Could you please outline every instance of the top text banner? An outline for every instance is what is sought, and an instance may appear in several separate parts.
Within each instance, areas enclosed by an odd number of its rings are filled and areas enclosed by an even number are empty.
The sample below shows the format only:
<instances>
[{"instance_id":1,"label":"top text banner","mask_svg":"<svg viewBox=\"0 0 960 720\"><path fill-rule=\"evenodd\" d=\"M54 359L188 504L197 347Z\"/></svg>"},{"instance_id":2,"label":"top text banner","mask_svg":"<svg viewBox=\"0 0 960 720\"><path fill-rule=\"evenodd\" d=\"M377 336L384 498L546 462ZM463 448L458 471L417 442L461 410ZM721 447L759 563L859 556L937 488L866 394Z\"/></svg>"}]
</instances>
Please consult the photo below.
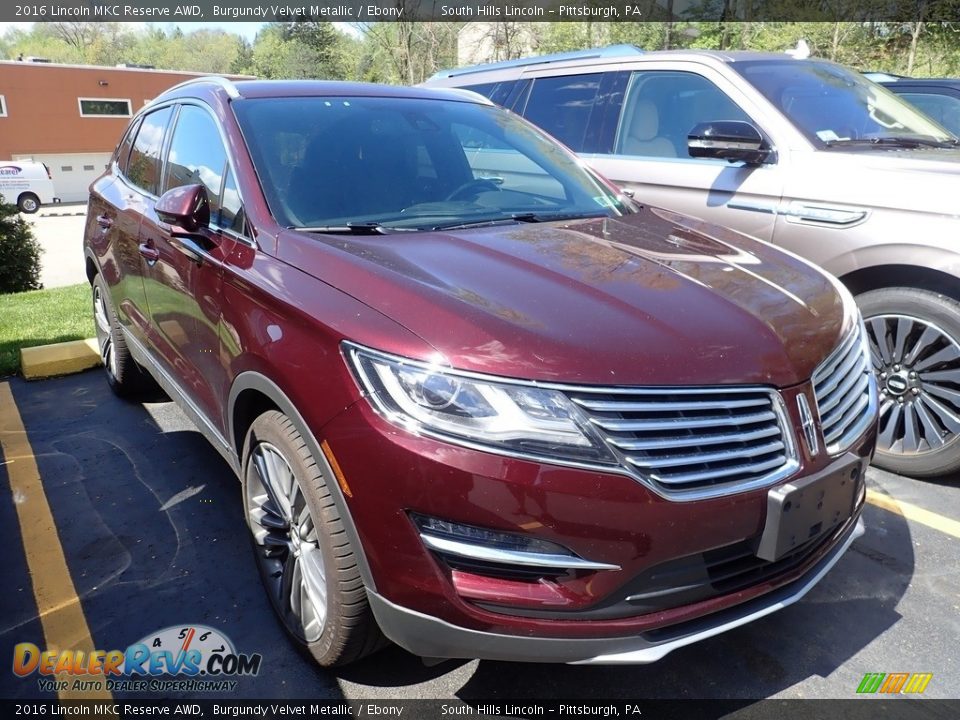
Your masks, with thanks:
<instances>
[{"instance_id":1,"label":"top text banner","mask_svg":"<svg viewBox=\"0 0 960 720\"><path fill-rule=\"evenodd\" d=\"M561 21L624 22L701 21L826 21L941 22L960 21L960 0L661 0L565 2L561 0L498 0L471 2L432 0L381 0L266 4L247 0L189 0L185 3L162 0L131 0L119 3L96 0L38 0L26 2L4 0L0 6L0 22L71 22L75 21L128 22L331 21L337 22L430 21L472 22Z\"/></svg>"}]
</instances>

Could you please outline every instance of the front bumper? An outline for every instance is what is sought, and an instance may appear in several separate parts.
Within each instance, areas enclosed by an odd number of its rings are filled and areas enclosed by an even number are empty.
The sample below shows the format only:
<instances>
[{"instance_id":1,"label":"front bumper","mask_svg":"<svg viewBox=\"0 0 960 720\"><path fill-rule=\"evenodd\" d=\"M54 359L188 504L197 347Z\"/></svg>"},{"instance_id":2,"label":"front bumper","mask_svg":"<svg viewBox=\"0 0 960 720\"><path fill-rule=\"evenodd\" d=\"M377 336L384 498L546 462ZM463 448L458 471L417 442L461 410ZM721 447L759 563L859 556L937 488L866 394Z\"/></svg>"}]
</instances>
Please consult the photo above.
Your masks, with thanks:
<instances>
[{"instance_id":1,"label":"front bumper","mask_svg":"<svg viewBox=\"0 0 960 720\"><path fill-rule=\"evenodd\" d=\"M478 631L456 626L440 619L398 606L374 592L368 592L370 604L379 625L388 638L410 652L423 657L464 658L526 662L558 662L576 664L644 664L657 661L675 649L703 640L769 615L802 599L838 561L854 540L865 534L863 522L858 515L835 546L803 576L772 592L723 611L658 631L627 637L589 639L571 638L526 637Z\"/></svg>"}]
</instances>

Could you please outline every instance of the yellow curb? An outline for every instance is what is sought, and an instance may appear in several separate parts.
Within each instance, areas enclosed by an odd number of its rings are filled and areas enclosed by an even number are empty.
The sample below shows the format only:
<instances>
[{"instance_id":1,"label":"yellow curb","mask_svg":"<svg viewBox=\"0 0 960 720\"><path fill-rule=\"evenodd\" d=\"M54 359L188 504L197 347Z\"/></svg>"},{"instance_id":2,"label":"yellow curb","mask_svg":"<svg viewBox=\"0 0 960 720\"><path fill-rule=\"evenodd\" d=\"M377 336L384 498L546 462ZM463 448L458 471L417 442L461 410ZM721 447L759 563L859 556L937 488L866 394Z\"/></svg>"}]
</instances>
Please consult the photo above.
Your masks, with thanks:
<instances>
[{"instance_id":1,"label":"yellow curb","mask_svg":"<svg viewBox=\"0 0 960 720\"><path fill-rule=\"evenodd\" d=\"M20 353L22 374L25 379L37 379L71 374L98 366L101 362L97 339L89 339L65 342L21 349Z\"/></svg>"}]
</instances>

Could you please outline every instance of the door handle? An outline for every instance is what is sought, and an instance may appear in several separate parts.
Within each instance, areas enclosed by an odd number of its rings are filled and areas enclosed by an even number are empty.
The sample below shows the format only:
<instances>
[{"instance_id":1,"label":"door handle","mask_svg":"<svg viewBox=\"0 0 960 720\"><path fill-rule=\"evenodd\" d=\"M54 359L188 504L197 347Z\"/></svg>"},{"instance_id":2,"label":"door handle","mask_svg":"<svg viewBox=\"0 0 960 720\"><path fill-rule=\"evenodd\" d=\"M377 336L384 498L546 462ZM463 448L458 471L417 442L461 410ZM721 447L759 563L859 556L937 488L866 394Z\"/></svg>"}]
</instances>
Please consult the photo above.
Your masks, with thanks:
<instances>
[{"instance_id":1,"label":"door handle","mask_svg":"<svg viewBox=\"0 0 960 720\"><path fill-rule=\"evenodd\" d=\"M113 224L113 220L109 217L105 215L100 215L95 218L99 226L104 229L109 229Z\"/></svg>"},{"instance_id":2,"label":"door handle","mask_svg":"<svg viewBox=\"0 0 960 720\"><path fill-rule=\"evenodd\" d=\"M146 259L149 264L152 264L158 261L160 254L156 248L146 243L140 243L138 249L140 255Z\"/></svg>"}]
</instances>

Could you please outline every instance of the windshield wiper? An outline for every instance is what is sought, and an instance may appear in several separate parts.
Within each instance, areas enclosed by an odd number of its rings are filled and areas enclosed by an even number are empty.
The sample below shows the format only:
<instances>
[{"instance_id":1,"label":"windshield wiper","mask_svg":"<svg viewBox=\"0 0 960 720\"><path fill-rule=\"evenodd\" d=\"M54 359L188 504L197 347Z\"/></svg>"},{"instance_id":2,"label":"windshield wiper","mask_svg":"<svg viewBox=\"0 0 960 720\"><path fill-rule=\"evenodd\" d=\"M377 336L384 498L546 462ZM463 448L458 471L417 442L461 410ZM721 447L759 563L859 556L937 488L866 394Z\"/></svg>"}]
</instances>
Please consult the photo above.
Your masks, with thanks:
<instances>
[{"instance_id":1,"label":"windshield wiper","mask_svg":"<svg viewBox=\"0 0 960 720\"><path fill-rule=\"evenodd\" d=\"M914 149L922 147L945 148L952 148L960 146L960 140L956 139L940 140L931 137L913 136L886 136L888 137L864 138L846 138L831 140L825 143L827 147L857 146L876 147L888 147Z\"/></svg>"},{"instance_id":2,"label":"windshield wiper","mask_svg":"<svg viewBox=\"0 0 960 720\"><path fill-rule=\"evenodd\" d=\"M479 219L473 221L459 222L433 226L431 230L446 230L463 229L496 225L506 223L536 223L566 220L608 217L607 213L552 213L519 212L508 215Z\"/></svg>"},{"instance_id":3,"label":"windshield wiper","mask_svg":"<svg viewBox=\"0 0 960 720\"><path fill-rule=\"evenodd\" d=\"M342 225L321 226L309 227L295 227L289 228L305 232L314 232L334 234L375 235L381 235L390 234L396 232L405 232L416 231L416 228L399 228L387 227L375 222L368 222L364 223L354 222L349 222Z\"/></svg>"}]
</instances>

